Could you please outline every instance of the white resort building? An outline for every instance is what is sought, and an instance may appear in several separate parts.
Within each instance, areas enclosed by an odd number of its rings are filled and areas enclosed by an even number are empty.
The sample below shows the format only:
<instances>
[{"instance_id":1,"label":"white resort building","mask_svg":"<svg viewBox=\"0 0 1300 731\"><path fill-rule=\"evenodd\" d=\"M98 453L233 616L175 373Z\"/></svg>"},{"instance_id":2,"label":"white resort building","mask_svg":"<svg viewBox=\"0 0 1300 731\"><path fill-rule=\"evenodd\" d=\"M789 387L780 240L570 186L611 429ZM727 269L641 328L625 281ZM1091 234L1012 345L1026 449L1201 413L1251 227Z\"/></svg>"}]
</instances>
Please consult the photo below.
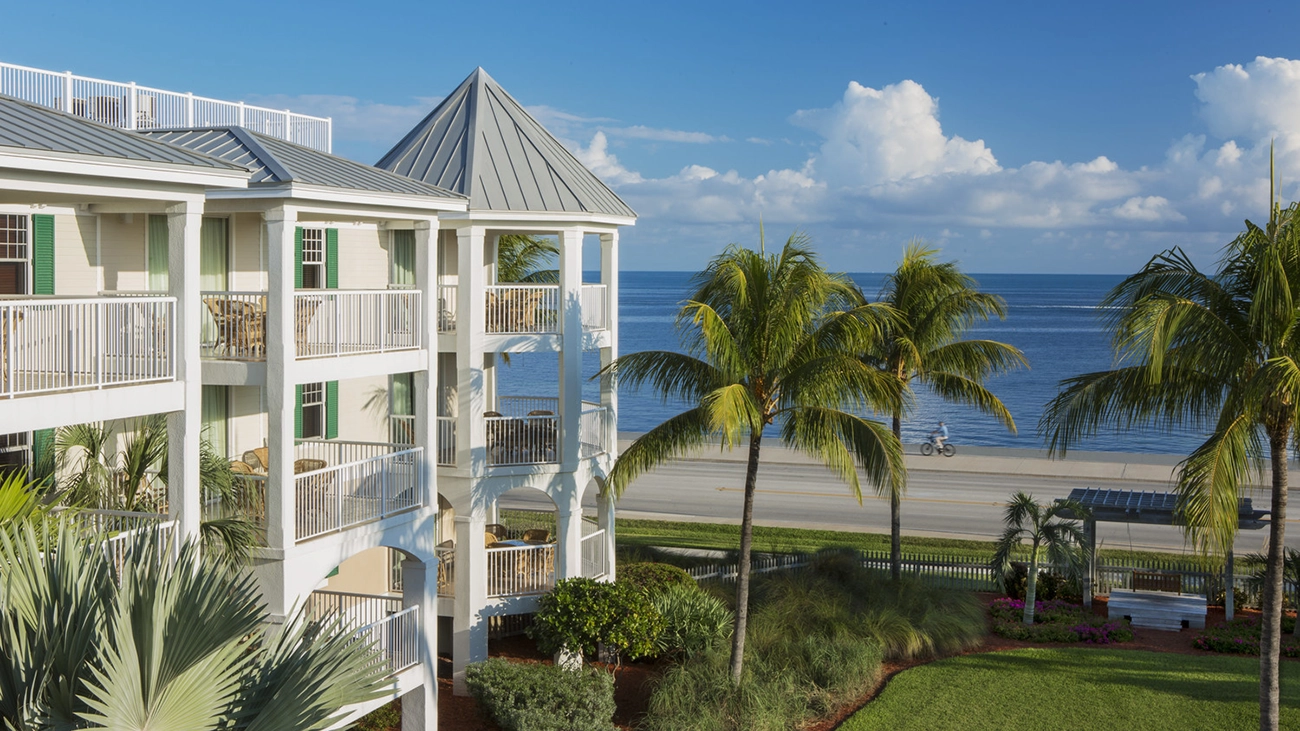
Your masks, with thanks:
<instances>
[{"instance_id":1,"label":"white resort building","mask_svg":"<svg viewBox=\"0 0 1300 731\"><path fill-rule=\"evenodd\" d=\"M165 414L169 446L164 513L103 513L123 529L155 521L190 539L215 509L200 485L199 462L204 440L226 457L255 497L244 509L263 531L253 566L275 622L299 610L342 614L381 641L408 729L436 729L437 657L449 659L456 692L464 692L464 666L486 658L489 633L510 631L558 578L613 578L614 506L600 490L616 449L616 394L607 380L583 400L583 358L609 363L617 354L618 236L636 215L481 69L475 71L374 167L332 155L329 120L0 63L0 467L36 463L52 449L52 430L78 424L128 425L142 417ZM517 234L551 237L559 248L558 284L497 281L498 237ZM498 373L513 352L555 360L556 380L542 393L498 393ZM500 513L501 499L549 497L547 514ZM584 248L600 270L584 280ZM354 719L381 701L351 710Z\"/></svg>"}]
</instances>

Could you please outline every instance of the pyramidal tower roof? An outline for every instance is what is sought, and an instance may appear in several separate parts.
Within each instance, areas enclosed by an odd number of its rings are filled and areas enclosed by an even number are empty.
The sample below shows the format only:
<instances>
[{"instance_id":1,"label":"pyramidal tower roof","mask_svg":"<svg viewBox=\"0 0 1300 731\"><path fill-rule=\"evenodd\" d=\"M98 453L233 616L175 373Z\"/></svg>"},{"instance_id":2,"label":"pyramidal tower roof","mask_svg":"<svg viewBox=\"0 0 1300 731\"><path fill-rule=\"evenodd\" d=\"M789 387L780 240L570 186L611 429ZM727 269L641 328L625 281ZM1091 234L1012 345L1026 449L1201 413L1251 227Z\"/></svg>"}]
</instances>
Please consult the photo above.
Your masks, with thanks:
<instances>
[{"instance_id":1,"label":"pyramidal tower roof","mask_svg":"<svg viewBox=\"0 0 1300 731\"><path fill-rule=\"evenodd\" d=\"M470 197L470 211L531 212L591 214L634 218L637 214L577 159L481 68L477 69L375 165L380 168Z\"/></svg>"}]
</instances>

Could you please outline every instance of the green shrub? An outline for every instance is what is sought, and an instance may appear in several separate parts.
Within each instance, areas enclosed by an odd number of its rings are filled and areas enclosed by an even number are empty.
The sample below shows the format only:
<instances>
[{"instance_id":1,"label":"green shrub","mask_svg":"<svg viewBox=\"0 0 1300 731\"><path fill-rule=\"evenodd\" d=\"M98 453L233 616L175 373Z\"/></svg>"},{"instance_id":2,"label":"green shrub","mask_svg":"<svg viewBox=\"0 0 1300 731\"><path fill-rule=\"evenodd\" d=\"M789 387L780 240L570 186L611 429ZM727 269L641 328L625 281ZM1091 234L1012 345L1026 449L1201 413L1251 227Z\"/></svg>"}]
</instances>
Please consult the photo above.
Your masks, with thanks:
<instances>
[{"instance_id":1,"label":"green shrub","mask_svg":"<svg viewBox=\"0 0 1300 731\"><path fill-rule=\"evenodd\" d=\"M723 601L702 591L693 582L688 585L674 584L651 596L651 601L664 619L664 627L657 644L659 654L689 657L724 643L731 637L734 625L734 614Z\"/></svg>"},{"instance_id":2,"label":"green shrub","mask_svg":"<svg viewBox=\"0 0 1300 731\"><path fill-rule=\"evenodd\" d=\"M618 581L637 587L652 598L673 586L695 586L696 582L684 569L670 564L655 562L637 562L618 568Z\"/></svg>"},{"instance_id":3,"label":"green shrub","mask_svg":"<svg viewBox=\"0 0 1300 731\"><path fill-rule=\"evenodd\" d=\"M399 699L382 706L363 717L352 727L356 731L395 731L401 728L401 700Z\"/></svg>"},{"instance_id":4,"label":"green shrub","mask_svg":"<svg viewBox=\"0 0 1300 731\"><path fill-rule=\"evenodd\" d=\"M580 652L585 656L593 656L601 645L618 653L621 658L634 659L652 654L663 627L663 619L645 594L635 587L622 582L606 583L587 578L575 578L558 581L553 590L541 598L539 609L527 634L535 640L541 653L552 654L563 651Z\"/></svg>"},{"instance_id":5,"label":"green shrub","mask_svg":"<svg viewBox=\"0 0 1300 731\"><path fill-rule=\"evenodd\" d=\"M503 731L613 731L612 719L615 709L613 677L608 673L591 667L569 672L553 665L512 663L499 657L471 665L466 668L466 683L475 699Z\"/></svg>"},{"instance_id":6,"label":"green shrub","mask_svg":"<svg viewBox=\"0 0 1300 731\"><path fill-rule=\"evenodd\" d=\"M1076 581L1060 574L1040 569L1035 593L1037 602L1058 599L1077 603L1082 601L1081 585ZM1027 562L1012 562L1012 572L1002 579L1004 593L1011 598L1024 600L1027 589L1028 567Z\"/></svg>"}]
</instances>

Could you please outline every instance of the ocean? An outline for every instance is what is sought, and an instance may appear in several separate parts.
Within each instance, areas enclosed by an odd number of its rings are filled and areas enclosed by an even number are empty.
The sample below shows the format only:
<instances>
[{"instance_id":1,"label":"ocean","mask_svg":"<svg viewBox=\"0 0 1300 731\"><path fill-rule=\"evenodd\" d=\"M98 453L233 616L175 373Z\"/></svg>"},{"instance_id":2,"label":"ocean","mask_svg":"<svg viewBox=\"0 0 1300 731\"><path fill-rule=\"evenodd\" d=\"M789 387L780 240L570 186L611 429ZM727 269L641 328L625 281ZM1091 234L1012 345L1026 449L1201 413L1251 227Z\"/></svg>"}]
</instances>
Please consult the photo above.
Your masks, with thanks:
<instances>
[{"instance_id":1,"label":"ocean","mask_svg":"<svg viewBox=\"0 0 1300 731\"><path fill-rule=\"evenodd\" d=\"M1042 407L1057 394L1060 381L1073 375L1110 368L1114 363L1109 341L1097 312L1097 303L1122 277L1101 275L974 274L983 290L1000 295L1007 301L1008 317L974 327L970 336L1001 340L1022 349L1031 367L992 379L988 385L1010 409L1019 432L1011 434L997 421L967 408L948 404L926 393L919 393L915 408L903 424L904 442L921 442L940 418L947 423L954 444L999 447L1042 448L1045 444L1037 429ZM680 301L688 294L691 272L634 272L620 273L620 351L624 354L642 350L680 350L674 323ZM498 373L501 394L554 395L558 392L558 362L553 354L516 354ZM1204 435L1189 433L1170 435L1150 431L1133 431L1102 434L1077 446L1079 450L1186 454L1204 439ZM683 409L681 404L664 404L655 393L622 390L619 399L619 431L643 432ZM869 296L879 291L884 274L851 274ZM599 367L597 354L584 356L584 374L593 375ZM597 383L584 382L585 398L598 398Z\"/></svg>"}]
</instances>

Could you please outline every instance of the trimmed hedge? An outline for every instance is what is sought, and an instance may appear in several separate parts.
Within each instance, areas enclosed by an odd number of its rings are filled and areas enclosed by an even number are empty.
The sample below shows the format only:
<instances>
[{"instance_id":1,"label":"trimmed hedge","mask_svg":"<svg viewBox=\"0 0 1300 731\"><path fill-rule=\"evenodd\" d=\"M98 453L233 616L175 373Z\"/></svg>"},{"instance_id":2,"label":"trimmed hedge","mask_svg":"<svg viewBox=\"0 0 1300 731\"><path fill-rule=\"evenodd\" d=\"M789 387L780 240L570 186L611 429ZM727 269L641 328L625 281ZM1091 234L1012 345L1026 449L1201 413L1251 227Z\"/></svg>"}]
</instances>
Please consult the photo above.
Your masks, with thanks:
<instances>
[{"instance_id":1,"label":"trimmed hedge","mask_svg":"<svg viewBox=\"0 0 1300 731\"><path fill-rule=\"evenodd\" d=\"M672 586L695 586L696 582L684 569L667 563L649 562L638 562L618 567L618 582L629 584L639 589L652 598L662 593Z\"/></svg>"},{"instance_id":2,"label":"trimmed hedge","mask_svg":"<svg viewBox=\"0 0 1300 731\"><path fill-rule=\"evenodd\" d=\"M607 672L591 668L570 671L552 665L513 663L499 657L470 665L466 668L466 683L473 696L503 731L613 731L615 727L612 722L615 706L613 677Z\"/></svg>"},{"instance_id":3,"label":"trimmed hedge","mask_svg":"<svg viewBox=\"0 0 1300 731\"><path fill-rule=\"evenodd\" d=\"M588 657L593 656L601 646L616 651L621 658L634 659L654 654L656 643L664 627L664 621L647 596L638 589L624 582L607 583L588 578L573 578L558 581L553 590L539 599L539 609L527 631L529 637L535 640L540 651L548 655L564 651L579 652Z\"/></svg>"}]
</instances>

